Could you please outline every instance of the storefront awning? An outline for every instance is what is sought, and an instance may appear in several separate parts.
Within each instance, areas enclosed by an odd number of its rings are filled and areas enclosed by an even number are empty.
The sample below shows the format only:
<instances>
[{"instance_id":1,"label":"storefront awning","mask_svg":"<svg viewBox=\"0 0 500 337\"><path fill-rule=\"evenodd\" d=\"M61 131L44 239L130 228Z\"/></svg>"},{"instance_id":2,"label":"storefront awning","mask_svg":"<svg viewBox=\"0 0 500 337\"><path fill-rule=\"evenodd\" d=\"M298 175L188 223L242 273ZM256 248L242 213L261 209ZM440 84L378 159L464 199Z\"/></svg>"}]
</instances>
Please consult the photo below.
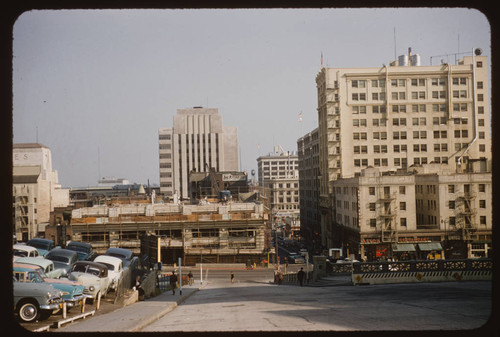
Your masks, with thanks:
<instances>
[{"instance_id":1,"label":"storefront awning","mask_svg":"<svg viewBox=\"0 0 500 337\"><path fill-rule=\"evenodd\" d=\"M392 246L393 252L412 252L416 251L414 244L410 243L397 243Z\"/></svg>"},{"instance_id":2,"label":"storefront awning","mask_svg":"<svg viewBox=\"0 0 500 337\"><path fill-rule=\"evenodd\" d=\"M443 250L441 244L438 242L433 242L429 243L420 243L418 244L420 251L441 251Z\"/></svg>"}]
</instances>

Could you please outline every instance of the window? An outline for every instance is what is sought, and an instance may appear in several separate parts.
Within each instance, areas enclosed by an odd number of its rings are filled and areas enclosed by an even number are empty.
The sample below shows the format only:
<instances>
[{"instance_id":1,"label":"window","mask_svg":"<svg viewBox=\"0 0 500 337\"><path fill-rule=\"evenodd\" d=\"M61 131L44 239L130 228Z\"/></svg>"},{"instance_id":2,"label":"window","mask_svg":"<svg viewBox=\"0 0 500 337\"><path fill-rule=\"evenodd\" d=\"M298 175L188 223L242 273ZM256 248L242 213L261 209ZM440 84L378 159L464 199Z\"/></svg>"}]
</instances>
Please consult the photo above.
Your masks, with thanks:
<instances>
[{"instance_id":1,"label":"window","mask_svg":"<svg viewBox=\"0 0 500 337\"><path fill-rule=\"evenodd\" d=\"M400 209L401 210L406 210L406 202L400 202L400 207L399 205Z\"/></svg>"},{"instance_id":2,"label":"window","mask_svg":"<svg viewBox=\"0 0 500 337\"><path fill-rule=\"evenodd\" d=\"M372 211L376 211L376 203L369 203L369 210Z\"/></svg>"},{"instance_id":3,"label":"window","mask_svg":"<svg viewBox=\"0 0 500 337\"><path fill-rule=\"evenodd\" d=\"M455 193L455 185L448 185L448 193Z\"/></svg>"},{"instance_id":4,"label":"window","mask_svg":"<svg viewBox=\"0 0 500 337\"><path fill-rule=\"evenodd\" d=\"M399 193L403 195L407 193L406 192L405 186L399 186Z\"/></svg>"},{"instance_id":5,"label":"window","mask_svg":"<svg viewBox=\"0 0 500 337\"><path fill-rule=\"evenodd\" d=\"M376 218L371 218L369 222L370 228L376 228Z\"/></svg>"},{"instance_id":6,"label":"window","mask_svg":"<svg viewBox=\"0 0 500 337\"><path fill-rule=\"evenodd\" d=\"M486 200L479 200L479 208L484 208L482 209L486 208Z\"/></svg>"},{"instance_id":7,"label":"window","mask_svg":"<svg viewBox=\"0 0 500 337\"><path fill-rule=\"evenodd\" d=\"M403 227L407 227L407 219L405 218L400 218L400 225Z\"/></svg>"},{"instance_id":8,"label":"window","mask_svg":"<svg viewBox=\"0 0 500 337\"><path fill-rule=\"evenodd\" d=\"M375 195L375 187L369 187L369 195Z\"/></svg>"}]
</instances>

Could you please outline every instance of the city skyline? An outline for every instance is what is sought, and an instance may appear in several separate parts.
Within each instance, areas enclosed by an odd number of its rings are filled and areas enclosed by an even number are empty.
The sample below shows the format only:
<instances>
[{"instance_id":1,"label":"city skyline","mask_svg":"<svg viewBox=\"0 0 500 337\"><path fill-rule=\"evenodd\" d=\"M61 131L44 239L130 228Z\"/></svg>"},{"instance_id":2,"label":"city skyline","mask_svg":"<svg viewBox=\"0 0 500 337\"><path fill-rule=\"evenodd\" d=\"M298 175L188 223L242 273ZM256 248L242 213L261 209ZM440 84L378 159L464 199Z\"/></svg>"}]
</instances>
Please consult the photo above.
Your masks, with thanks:
<instances>
[{"instance_id":1,"label":"city skyline","mask_svg":"<svg viewBox=\"0 0 500 337\"><path fill-rule=\"evenodd\" d=\"M317 127L317 98L315 78L323 65L330 67L373 67L388 63L411 48L413 53L420 54L423 66L444 61L455 64L455 53L470 53L473 48L481 48L484 55L491 57L490 32L486 17L474 9L337 9L243 10L90 10L34 11L23 13L16 22L13 31L13 143L39 142L51 148L54 169L58 171L60 183L65 187L92 186L103 176L126 178L131 182L159 184L158 129L172 126L172 118L178 109L200 106L218 109L226 125L234 125L238 130L241 171L250 171L257 168L257 158L272 151L274 145L281 145L286 151L297 151L297 139Z\"/></svg>"}]
</instances>

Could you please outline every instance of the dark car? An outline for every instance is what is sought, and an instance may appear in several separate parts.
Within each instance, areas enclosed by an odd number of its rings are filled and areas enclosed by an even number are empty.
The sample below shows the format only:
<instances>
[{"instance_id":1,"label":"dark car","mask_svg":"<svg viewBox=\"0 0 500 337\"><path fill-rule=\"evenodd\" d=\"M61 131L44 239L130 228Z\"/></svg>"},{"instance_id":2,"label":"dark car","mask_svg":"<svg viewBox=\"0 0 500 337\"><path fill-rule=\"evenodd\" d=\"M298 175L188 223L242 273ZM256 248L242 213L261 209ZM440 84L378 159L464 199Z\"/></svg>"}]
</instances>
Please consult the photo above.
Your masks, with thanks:
<instances>
[{"instance_id":1,"label":"dark car","mask_svg":"<svg viewBox=\"0 0 500 337\"><path fill-rule=\"evenodd\" d=\"M106 252L105 251L105 255L111 256L119 258L123 261L123 268L129 268L133 269L137 268L138 261L138 257L134 256L132 251L127 249L121 248L108 248Z\"/></svg>"},{"instance_id":2,"label":"dark car","mask_svg":"<svg viewBox=\"0 0 500 337\"><path fill-rule=\"evenodd\" d=\"M53 240L46 239L40 238L36 238L29 240L26 244L28 245L36 248L41 256L45 256L49 251L55 248L55 244Z\"/></svg>"},{"instance_id":3,"label":"dark car","mask_svg":"<svg viewBox=\"0 0 500 337\"><path fill-rule=\"evenodd\" d=\"M74 263L78 261L77 252L71 250L59 248L60 249L54 249L49 252L45 257L47 259L53 261L55 269L64 269L63 277L67 277L70 272L72 267Z\"/></svg>"},{"instance_id":4,"label":"dark car","mask_svg":"<svg viewBox=\"0 0 500 337\"><path fill-rule=\"evenodd\" d=\"M69 241L71 242L67 243L66 248L67 249L77 252L78 256L78 260L82 261L93 261L98 254L96 253L98 252L93 251L92 245L89 243L74 241Z\"/></svg>"}]
</instances>

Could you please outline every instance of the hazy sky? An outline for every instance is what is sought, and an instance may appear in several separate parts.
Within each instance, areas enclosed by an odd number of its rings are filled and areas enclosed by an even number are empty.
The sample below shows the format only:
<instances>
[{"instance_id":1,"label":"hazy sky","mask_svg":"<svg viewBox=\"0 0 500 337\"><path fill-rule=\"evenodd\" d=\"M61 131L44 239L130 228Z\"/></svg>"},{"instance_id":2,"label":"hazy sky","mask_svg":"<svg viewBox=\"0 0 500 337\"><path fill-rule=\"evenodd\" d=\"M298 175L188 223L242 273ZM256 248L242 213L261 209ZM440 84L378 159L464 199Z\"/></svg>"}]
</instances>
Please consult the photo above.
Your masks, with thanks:
<instances>
[{"instance_id":1,"label":"hazy sky","mask_svg":"<svg viewBox=\"0 0 500 337\"><path fill-rule=\"evenodd\" d=\"M321 67L321 52L326 67L379 67L412 48L412 53L420 53L422 65L429 65L431 56L468 52L481 47L484 55L490 56L490 27L486 17L480 11L465 9L293 9L241 10L75 10L31 11L22 14L15 23L13 41L13 127L14 143L37 141L51 148L53 164L63 187L95 186L99 177L121 177L137 183L159 183L158 128L171 127L177 109L199 106L218 108L225 125L238 127L241 171L256 169L258 156L271 152L274 145L280 145L286 150L296 151L296 139L317 127L317 102L315 78ZM455 55L447 57L432 57L433 65L439 64L441 58L450 63L455 63ZM298 123L298 115L302 111L303 123Z\"/></svg>"}]
</instances>

